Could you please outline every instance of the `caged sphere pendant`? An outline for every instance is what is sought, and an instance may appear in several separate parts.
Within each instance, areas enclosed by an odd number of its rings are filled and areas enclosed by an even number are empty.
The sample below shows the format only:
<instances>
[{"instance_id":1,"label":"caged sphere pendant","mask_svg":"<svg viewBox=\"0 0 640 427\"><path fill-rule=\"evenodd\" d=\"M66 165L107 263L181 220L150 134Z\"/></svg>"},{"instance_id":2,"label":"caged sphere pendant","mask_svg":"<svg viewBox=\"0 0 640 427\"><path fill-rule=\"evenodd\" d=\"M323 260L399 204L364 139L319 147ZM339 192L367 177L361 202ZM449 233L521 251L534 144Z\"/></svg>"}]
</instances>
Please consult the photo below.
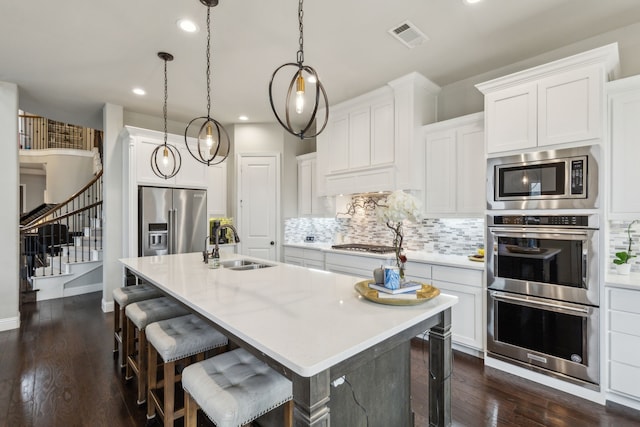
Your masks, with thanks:
<instances>
[{"instance_id":1,"label":"caged sphere pendant","mask_svg":"<svg viewBox=\"0 0 640 427\"><path fill-rule=\"evenodd\" d=\"M298 16L299 28L299 49L297 53L297 61L293 63L286 63L277 68L272 75L269 85L269 99L272 110L281 126L290 133L302 139L310 139L315 137L323 131L327 124L329 113L328 99L324 88L314 68L304 64L303 14L303 0L299 0ZM284 109L279 112L273 97L275 82L288 71L292 73L283 101ZM325 112L321 122L317 122L317 114L322 102ZM315 129L311 128L315 125Z\"/></svg>"},{"instance_id":2,"label":"caged sphere pendant","mask_svg":"<svg viewBox=\"0 0 640 427\"><path fill-rule=\"evenodd\" d=\"M218 5L218 0L201 0L199 1L207 7L207 48L206 52L207 116L197 117L190 121L185 130L185 144L191 156L201 163L208 165L206 166L215 165L221 163L228 157L230 150L230 140L227 132L221 123L211 117L211 7ZM195 134L195 144L190 134Z\"/></svg>"},{"instance_id":3,"label":"caged sphere pendant","mask_svg":"<svg viewBox=\"0 0 640 427\"><path fill-rule=\"evenodd\" d=\"M173 145L167 143L167 100L168 96L167 71L167 62L174 59L172 54L164 52L158 52L158 56L164 61L164 101L163 108L164 130L164 143L156 147L151 154L151 168L155 175L166 180L175 176L181 168L181 156L179 150Z\"/></svg>"}]
</instances>

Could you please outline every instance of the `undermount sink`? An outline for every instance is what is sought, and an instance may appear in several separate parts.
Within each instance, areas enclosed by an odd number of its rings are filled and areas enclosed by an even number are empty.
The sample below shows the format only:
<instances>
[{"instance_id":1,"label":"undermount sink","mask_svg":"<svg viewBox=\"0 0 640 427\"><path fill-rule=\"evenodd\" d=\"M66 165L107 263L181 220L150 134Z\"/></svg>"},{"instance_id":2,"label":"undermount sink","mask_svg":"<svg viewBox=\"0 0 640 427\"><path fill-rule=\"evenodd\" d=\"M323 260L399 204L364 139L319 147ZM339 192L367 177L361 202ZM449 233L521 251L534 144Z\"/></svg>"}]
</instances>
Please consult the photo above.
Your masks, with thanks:
<instances>
[{"instance_id":1,"label":"undermount sink","mask_svg":"<svg viewBox=\"0 0 640 427\"><path fill-rule=\"evenodd\" d=\"M247 260L239 259L241 260L237 260L225 261L220 263L222 267L237 271L252 270L270 267L274 266L273 265Z\"/></svg>"}]
</instances>

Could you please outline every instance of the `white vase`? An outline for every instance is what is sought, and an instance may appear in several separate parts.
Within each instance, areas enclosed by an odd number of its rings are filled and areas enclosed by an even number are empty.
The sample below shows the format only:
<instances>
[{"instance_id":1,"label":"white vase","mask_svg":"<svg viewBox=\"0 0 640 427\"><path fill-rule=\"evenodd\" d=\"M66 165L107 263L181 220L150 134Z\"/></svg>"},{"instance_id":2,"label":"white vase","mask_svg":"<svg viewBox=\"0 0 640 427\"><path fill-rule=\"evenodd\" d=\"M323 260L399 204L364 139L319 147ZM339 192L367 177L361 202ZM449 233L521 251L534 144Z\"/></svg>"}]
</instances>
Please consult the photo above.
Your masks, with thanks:
<instances>
[{"instance_id":1,"label":"white vase","mask_svg":"<svg viewBox=\"0 0 640 427\"><path fill-rule=\"evenodd\" d=\"M624 264L620 264L616 265L616 270L617 274L624 275L628 275L630 274L631 264L625 263Z\"/></svg>"}]
</instances>

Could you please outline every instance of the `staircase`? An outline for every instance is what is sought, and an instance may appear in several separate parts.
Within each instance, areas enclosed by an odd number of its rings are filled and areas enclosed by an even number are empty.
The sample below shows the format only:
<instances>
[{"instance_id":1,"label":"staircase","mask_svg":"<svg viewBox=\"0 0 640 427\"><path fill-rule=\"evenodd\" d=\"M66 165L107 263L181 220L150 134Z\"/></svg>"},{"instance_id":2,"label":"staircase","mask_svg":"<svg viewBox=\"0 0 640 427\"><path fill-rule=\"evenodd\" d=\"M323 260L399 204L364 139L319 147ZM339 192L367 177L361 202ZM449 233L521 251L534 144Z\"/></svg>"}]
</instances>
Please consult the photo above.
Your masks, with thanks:
<instances>
[{"instance_id":1,"label":"staircase","mask_svg":"<svg viewBox=\"0 0 640 427\"><path fill-rule=\"evenodd\" d=\"M21 302L35 300L39 301L64 297L102 290L102 254L103 250L102 219L102 171L99 171L92 181L67 200L21 227Z\"/></svg>"}]
</instances>

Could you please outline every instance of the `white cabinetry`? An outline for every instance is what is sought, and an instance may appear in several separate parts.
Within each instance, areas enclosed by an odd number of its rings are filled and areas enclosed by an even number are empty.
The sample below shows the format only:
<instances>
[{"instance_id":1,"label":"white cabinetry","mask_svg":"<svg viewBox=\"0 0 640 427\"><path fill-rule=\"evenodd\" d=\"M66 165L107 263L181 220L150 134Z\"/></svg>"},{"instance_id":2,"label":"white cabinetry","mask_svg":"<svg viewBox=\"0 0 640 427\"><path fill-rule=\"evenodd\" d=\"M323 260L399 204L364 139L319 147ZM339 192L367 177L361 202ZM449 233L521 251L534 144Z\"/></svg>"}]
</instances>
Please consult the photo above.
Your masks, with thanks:
<instances>
[{"instance_id":1,"label":"white cabinetry","mask_svg":"<svg viewBox=\"0 0 640 427\"><path fill-rule=\"evenodd\" d=\"M382 265L390 265L392 257L395 264L395 259L392 254L389 259L385 259L370 257L330 252L325 252L325 269L330 272L339 273L361 277L367 279L373 279L373 270L380 267Z\"/></svg>"},{"instance_id":2,"label":"white cabinetry","mask_svg":"<svg viewBox=\"0 0 640 427\"><path fill-rule=\"evenodd\" d=\"M324 253L319 249L302 248L298 247L284 246L284 262L290 264L309 268L313 268L323 270L325 269L325 258Z\"/></svg>"},{"instance_id":3,"label":"white cabinetry","mask_svg":"<svg viewBox=\"0 0 640 427\"><path fill-rule=\"evenodd\" d=\"M575 142L599 143L603 135L605 115L604 86L609 73L616 69L618 62L618 53L617 44L612 44L576 55L480 84L476 86L485 96L486 128L486 142L488 154L522 150Z\"/></svg>"},{"instance_id":4,"label":"white cabinetry","mask_svg":"<svg viewBox=\"0 0 640 427\"><path fill-rule=\"evenodd\" d=\"M317 179L316 168L316 153L311 153L302 155L296 157L298 164L298 216L320 216L324 214L324 204L322 198L317 197L317 188L316 183Z\"/></svg>"},{"instance_id":5,"label":"white cabinetry","mask_svg":"<svg viewBox=\"0 0 640 427\"><path fill-rule=\"evenodd\" d=\"M207 209L208 217L227 217L227 166L226 161L220 164L207 167Z\"/></svg>"},{"instance_id":6,"label":"white cabinetry","mask_svg":"<svg viewBox=\"0 0 640 427\"><path fill-rule=\"evenodd\" d=\"M639 159L640 158L640 76L632 77L608 83L609 104L611 156L610 171L610 200L609 211L612 217L619 219L637 219L640 214L640 192L637 188L640 177Z\"/></svg>"},{"instance_id":7,"label":"white cabinetry","mask_svg":"<svg viewBox=\"0 0 640 427\"><path fill-rule=\"evenodd\" d=\"M607 291L608 329L608 356L609 378L609 391L614 393L613 400L618 400L624 404L632 404L636 409L640 409L640 360L638 356L640 352L640 287L636 290L609 287Z\"/></svg>"},{"instance_id":8,"label":"white cabinetry","mask_svg":"<svg viewBox=\"0 0 640 427\"><path fill-rule=\"evenodd\" d=\"M464 268L413 262L407 262L407 278L430 284L438 288L443 293L457 296L460 300L452 309L452 340L458 349L477 355L484 350L484 341L483 286L483 271Z\"/></svg>"},{"instance_id":9,"label":"white cabinetry","mask_svg":"<svg viewBox=\"0 0 640 427\"><path fill-rule=\"evenodd\" d=\"M422 177L420 136L419 129L423 124L434 121L436 114L436 98L439 88L418 73L411 73L381 88L345 102L332 106L327 129L317 137L317 169L318 182L317 189L319 195L335 195L401 189L420 189Z\"/></svg>"},{"instance_id":10,"label":"white cabinetry","mask_svg":"<svg viewBox=\"0 0 640 427\"><path fill-rule=\"evenodd\" d=\"M471 215L482 216L485 208L485 200L486 196L485 185L486 165L485 167L483 112L471 115L423 126L425 149L425 164L424 205L426 214L442 216Z\"/></svg>"},{"instance_id":11,"label":"white cabinetry","mask_svg":"<svg viewBox=\"0 0 640 427\"><path fill-rule=\"evenodd\" d=\"M164 186L186 188L206 188L208 179L207 176L207 167L193 158L188 151L185 145L183 137L176 135L168 135L167 143L175 146L179 151L181 158L182 165L178 173L173 177L166 180L154 174L151 165L151 157L154 149L159 145L163 144L164 140L164 134L160 132L143 129L126 127L131 147L129 154L131 159L135 165L136 180L139 185L147 185Z\"/></svg>"}]
</instances>

